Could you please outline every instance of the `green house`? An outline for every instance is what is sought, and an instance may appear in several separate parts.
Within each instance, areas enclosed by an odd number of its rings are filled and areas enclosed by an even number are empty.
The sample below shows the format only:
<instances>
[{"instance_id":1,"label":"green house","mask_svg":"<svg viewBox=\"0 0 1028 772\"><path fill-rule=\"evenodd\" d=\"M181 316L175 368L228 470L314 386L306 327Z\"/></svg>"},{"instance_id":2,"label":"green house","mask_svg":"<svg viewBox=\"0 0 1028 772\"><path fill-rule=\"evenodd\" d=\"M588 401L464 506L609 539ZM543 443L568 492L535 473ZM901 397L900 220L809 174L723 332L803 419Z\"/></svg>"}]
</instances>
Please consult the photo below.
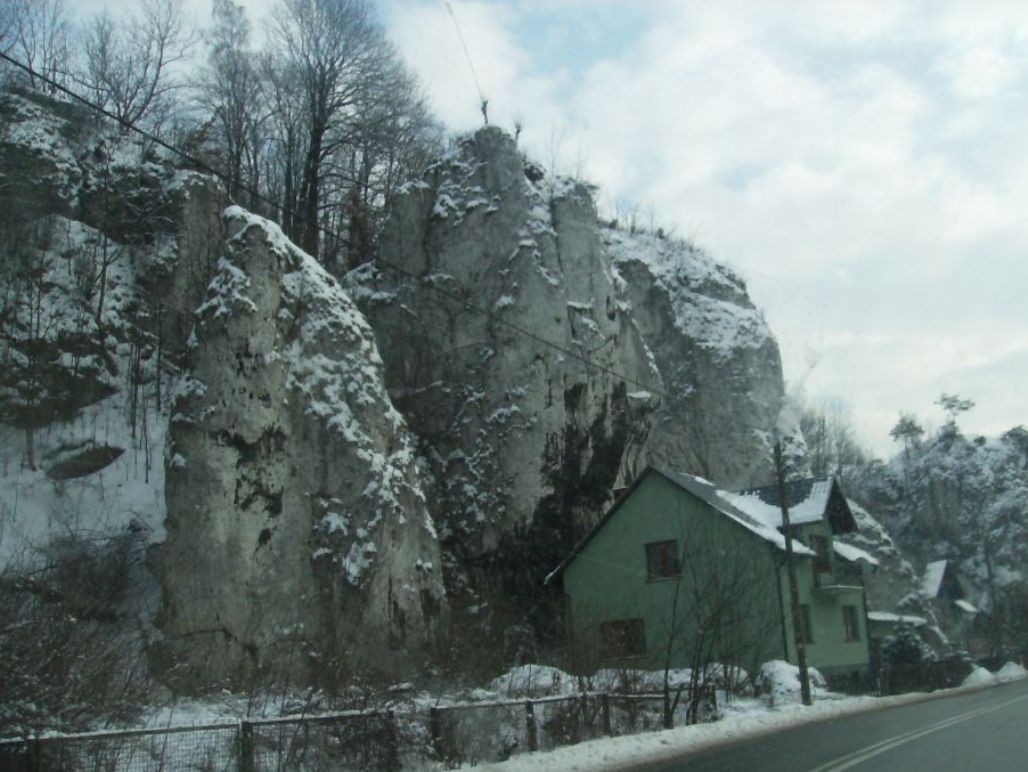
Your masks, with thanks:
<instances>
[{"instance_id":1,"label":"green house","mask_svg":"<svg viewBox=\"0 0 1028 772\"><path fill-rule=\"evenodd\" d=\"M785 546L777 487L732 493L720 490L701 478L648 467L546 580L563 582L569 654L581 671L621 663L644 669L694 667L717 662L752 668L771 658L797 662L790 608ZM834 543L834 535L854 530L857 526L836 480L795 480L785 486L792 528L800 610L800 634L804 639L808 662L828 677L866 674L869 662L868 631L861 562L874 560L856 548Z\"/></svg>"}]
</instances>

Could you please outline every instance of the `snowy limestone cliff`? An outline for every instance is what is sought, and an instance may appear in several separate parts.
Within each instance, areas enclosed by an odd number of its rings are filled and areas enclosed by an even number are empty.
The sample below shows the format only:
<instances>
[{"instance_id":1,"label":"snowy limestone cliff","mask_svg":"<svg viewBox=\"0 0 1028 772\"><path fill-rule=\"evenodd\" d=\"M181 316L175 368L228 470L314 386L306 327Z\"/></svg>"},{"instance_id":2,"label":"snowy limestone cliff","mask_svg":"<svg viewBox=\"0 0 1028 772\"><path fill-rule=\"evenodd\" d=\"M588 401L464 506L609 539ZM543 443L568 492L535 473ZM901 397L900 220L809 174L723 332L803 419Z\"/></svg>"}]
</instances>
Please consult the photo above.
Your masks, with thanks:
<instances>
[{"instance_id":1,"label":"snowy limestone cliff","mask_svg":"<svg viewBox=\"0 0 1028 772\"><path fill-rule=\"evenodd\" d=\"M600 227L589 186L549 175L519 153L512 138L489 126L462 140L395 201L376 264L349 275L347 285L371 322L386 363L386 381L395 402L419 438L435 483L432 510L456 575L463 576L469 566L482 566L473 587L496 582L506 597L520 593L524 606L534 601L535 586L612 502L615 488L630 482L649 463L700 474L730 488L769 482L770 435L783 405L783 383L777 344L739 277L689 245Z\"/></svg>"},{"instance_id":2,"label":"snowy limestone cliff","mask_svg":"<svg viewBox=\"0 0 1028 772\"><path fill-rule=\"evenodd\" d=\"M618 301L614 278L604 257L590 191L583 185L549 177L523 159L509 135L488 127L463 140L395 201L375 269L363 269L350 277L354 295L370 319L386 364L386 381L395 402L419 437L435 481L433 512L459 572L484 555L492 556L480 579L507 584L502 591L531 593L608 501L613 489L633 476L649 427L661 382L650 355L635 326ZM560 350L515 330L511 324L556 345ZM588 367L578 357L587 358L599 367Z\"/></svg>"},{"instance_id":3,"label":"snowy limestone cliff","mask_svg":"<svg viewBox=\"0 0 1028 772\"><path fill-rule=\"evenodd\" d=\"M108 539L129 540L137 558L147 542L164 538L163 448L168 394L177 376L175 361L182 351L217 248L223 195L211 179L179 167L168 157L129 135L98 125L89 113L29 91L0 93L0 251L4 291L0 300L0 457L0 569L52 560L52 553L96 549Z\"/></svg>"},{"instance_id":4,"label":"snowy limestone cliff","mask_svg":"<svg viewBox=\"0 0 1028 772\"><path fill-rule=\"evenodd\" d=\"M167 470L167 541L156 549L154 562L165 593L160 621L171 663L190 662L190 682L205 678L244 684L269 676L309 682L345 674L354 661L396 672L422 648L444 605L437 538L420 484L413 442L384 389L381 363L370 328L334 278L286 239L275 225L234 206L225 212L227 241L204 302L198 309L195 333L173 404Z\"/></svg>"},{"instance_id":5,"label":"snowy limestone cliff","mask_svg":"<svg viewBox=\"0 0 1028 772\"><path fill-rule=\"evenodd\" d=\"M411 440L382 387L381 365L370 329L337 284L281 237L276 227L234 208L224 223L225 195L215 179L180 167L176 158L73 107L31 92L0 93L0 249L5 291L0 296L0 576L79 556L129 567L124 588L90 588L102 604L118 595L119 609L104 608L105 618L143 630L173 682L190 689L257 675L320 681L344 676L332 663L343 653L368 665L399 669L424 640L429 622L445 611L438 548L419 479Z\"/></svg>"},{"instance_id":6,"label":"snowy limestone cliff","mask_svg":"<svg viewBox=\"0 0 1028 772\"><path fill-rule=\"evenodd\" d=\"M768 438L783 401L777 345L738 277L688 245L601 228L588 185L550 176L522 157L512 139L491 127L461 141L394 201L377 262L358 269L340 285L264 220L227 205L220 185L163 152L68 105L32 93L0 95L0 201L11 215L0 221L5 286L0 317L0 554L7 567L52 559L56 543L87 551L97 544L131 545L133 608L169 681L188 689L267 678L313 682L347 675L341 663L359 662L398 674L424 646L448 608L460 607L518 648L560 619L545 606L560 597L541 581L647 463L702 475L727 488L767 483Z\"/></svg>"},{"instance_id":7,"label":"snowy limestone cliff","mask_svg":"<svg viewBox=\"0 0 1028 772\"><path fill-rule=\"evenodd\" d=\"M741 277L689 244L644 234L633 235L606 229L603 238L618 278L619 293L653 354L667 393L645 447L650 462L671 469L692 471L730 490L771 482L772 430L778 424L784 398L782 367L777 344L761 312L752 304ZM798 443L799 430L794 421L783 427L787 452Z\"/></svg>"}]
</instances>

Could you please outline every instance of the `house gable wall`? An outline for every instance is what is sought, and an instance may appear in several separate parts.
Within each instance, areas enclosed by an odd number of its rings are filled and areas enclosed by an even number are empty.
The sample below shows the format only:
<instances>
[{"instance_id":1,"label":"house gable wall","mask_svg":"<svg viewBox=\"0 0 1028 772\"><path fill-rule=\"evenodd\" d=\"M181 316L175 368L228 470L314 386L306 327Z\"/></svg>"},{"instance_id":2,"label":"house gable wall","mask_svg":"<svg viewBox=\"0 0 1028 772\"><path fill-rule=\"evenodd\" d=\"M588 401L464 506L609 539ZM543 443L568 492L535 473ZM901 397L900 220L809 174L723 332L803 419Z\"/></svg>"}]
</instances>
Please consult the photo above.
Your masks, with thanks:
<instances>
[{"instance_id":1,"label":"house gable wall","mask_svg":"<svg viewBox=\"0 0 1028 772\"><path fill-rule=\"evenodd\" d=\"M738 620L723 641L710 643L717 657L748 667L783 655L784 638L781 623L781 602L775 584L774 547L658 473L651 471L591 538L564 572L563 580L568 602L570 647L580 661L575 666L584 671L612 663L603 656L599 630L602 623L642 618L645 626L646 656L630 664L634 667L662 668L667 660L672 667L687 667L696 649L695 619L700 604L705 604L700 615L719 605ZM645 544L675 540L682 556L682 578L648 580Z\"/></svg>"}]
</instances>

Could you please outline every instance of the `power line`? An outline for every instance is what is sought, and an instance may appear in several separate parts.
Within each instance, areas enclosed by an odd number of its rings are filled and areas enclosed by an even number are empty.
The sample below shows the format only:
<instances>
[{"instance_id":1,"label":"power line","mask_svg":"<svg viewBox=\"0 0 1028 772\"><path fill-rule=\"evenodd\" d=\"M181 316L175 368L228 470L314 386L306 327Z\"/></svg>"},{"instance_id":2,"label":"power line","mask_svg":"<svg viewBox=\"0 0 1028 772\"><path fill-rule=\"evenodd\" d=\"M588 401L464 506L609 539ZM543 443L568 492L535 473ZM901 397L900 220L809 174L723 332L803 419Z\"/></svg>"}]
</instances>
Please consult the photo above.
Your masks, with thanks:
<instances>
[{"instance_id":1,"label":"power line","mask_svg":"<svg viewBox=\"0 0 1028 772\"><path fill-rule=\"evenodd\" d=\"M402 267L376 256L373 264L377 267L384 267L475 313L482 315L498 325L517 333L611 377L665 399L669 398L665 392L592 360L580 353L544 337L514 322L504 319L489 309L478 306L456 292L447 290ZM101 106L0 51L0 58L55 89L90 108L185 160L198 169L214 176L225 184L229 200L233 201L227 175L203 161L170 144L154 134L120 117ZM296 211L287 209L254 189L243 188L254 200L266 204L276 210L288 212L292 216L302 218ZM325 235L341 240L343 235L319 224L317 229ZM468 293L467 288L461 287L462 292Z\"/></svg>"},{"instance_id":2,"label":"power line","mask_svg":"<svg viewBox=\"0 0 1028 772\"><path fill-rule=\"evenodd\" d=\"M460 25L450 2L446 1L445 4L453 22L467 62L477 92L481 103L486 104L487 100L481 88L474 65L464 38L461 29Z\"/></svg>"}]
</instances>

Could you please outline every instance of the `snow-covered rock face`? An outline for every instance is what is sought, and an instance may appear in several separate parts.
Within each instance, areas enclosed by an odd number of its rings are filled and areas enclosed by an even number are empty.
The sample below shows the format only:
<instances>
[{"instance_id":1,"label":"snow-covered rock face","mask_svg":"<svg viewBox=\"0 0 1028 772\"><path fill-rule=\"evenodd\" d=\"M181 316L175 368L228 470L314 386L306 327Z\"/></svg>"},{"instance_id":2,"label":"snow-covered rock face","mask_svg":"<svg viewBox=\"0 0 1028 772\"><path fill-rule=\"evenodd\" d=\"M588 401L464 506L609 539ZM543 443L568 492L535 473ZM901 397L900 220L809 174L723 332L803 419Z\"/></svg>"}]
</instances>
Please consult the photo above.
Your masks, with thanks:
<instances>
[{"instance_id":1,"label":"snow-covered rock face","mask_svg":"<svg viewBox=\"0 0 1028 772\"><path fill-rule=\"evenodd\" d=\"M634 236L600 227L588 186L548 176L520 155L512 139L496 128L486 128L460 142L419 181L409 184L394 205L376 264L350 274L347 285L373 325L383 355L391 396L421 440L436 486L432 509L459 574L469 562L488 565L485 583L506 571L523 574L528 593L609 505L615 487L629 482L649 463L703 475L729 488L769 482L770 440L784 402L781 366L776 342L738 277L696 250L655 237ZM566 352L588 358L596 367L588 366Z\"/></svg>"},{"instance_id":2,"label":"snow-covered rock face","mask_svg":"<svg viewBox=\"0 0 1028 772\"><path fill-rule=\"evenodd\" d=\"M433 510L447 544L460 560L500 552L505 565L492 564L489 573L499 581L503 572L524 573L526 583L540 582L585 526L601 513L614 487L634 476L657 398L646 389L660 390L660 377L634 323L619 304L613 276L604 255L590 192L586 186L547 176L523 159L510 136L488 127L465 139L398 198L384 236L377 268L360 270L349 277L353 292L375 329L393 399L422 441L436 484ZM512 324L562 348L563 352L508 327ZM589 367L574 356L586 357L600 367ZM600 368L627 376L623 381Z\"/></svg>"},{"instance_id":3,"label":"snow-covered rock face","mask_svg":"<svg viewBox=\"0 0 1028 772\"><path fill-rule=\"evenodd\" d=\"M654 356L667 393L647 442L647 455L655 465L696 473L729 490L765 484L771 480L771 438L783 406L783 381L779 349L763 316L749 299L742 278L690 245L649 235L633 235L606 229L603 237L619 280L619 291ZM794 422L782 429L787 450L800 434Z\"/></svg>"},{"instance_id":4,"label":"snow-covered rock face","mask_svg":"<svg viewBox=\"0 0 1028 772\"><path fill-rule=\"evenodd\" d=\"M198 318L185 373L175 396L167 457L167 541L156 549L154 563L165 593L160 621L171 663L190 662L185 687L201 687L225 679L240 685L264 677L308 681L339 675L355 660L394 671L423 644L443 605L438 544L419 481L412 440L386 393L372 330L334 279L284 238L277 226L235 207L225 211L227 241Z\"/></svg>"},{"instance_id":5,"label":"snow-covered rock face","mask_svg":"<svg viewBox=\"0 0 1028 772\"><path fill-rule=\"evenodd\" d=\"M100 125L86 111L33 92L0 91L0 262L4 292L0 300L0 546L0 565L42 559L55 539L85 540L92 544L123 537L129 527L138 541L163 539L164 506L162 461L168 394L177 377L177 367L220 240L221 189L211 178L179 168L173 159L131 135Z\"/></svg>"}]
</instances>

